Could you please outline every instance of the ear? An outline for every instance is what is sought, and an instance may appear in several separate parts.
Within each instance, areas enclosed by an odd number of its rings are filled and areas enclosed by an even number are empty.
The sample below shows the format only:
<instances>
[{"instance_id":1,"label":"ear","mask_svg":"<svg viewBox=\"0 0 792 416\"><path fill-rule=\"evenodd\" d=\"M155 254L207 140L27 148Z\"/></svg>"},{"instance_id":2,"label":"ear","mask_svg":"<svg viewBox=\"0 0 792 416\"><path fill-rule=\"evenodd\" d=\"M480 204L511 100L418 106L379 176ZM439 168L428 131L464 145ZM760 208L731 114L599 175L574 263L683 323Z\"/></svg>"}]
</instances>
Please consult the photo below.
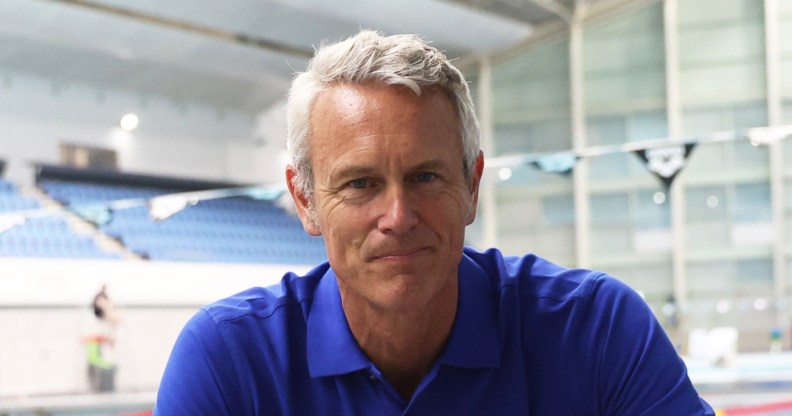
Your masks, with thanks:
<instances>
[{"instance_id":1,"label":"ear","mask_svg":"<svg viewBox=\"0 0 792 416\"><path fill-rule=\"evenodd\" d=\"M296 210L305 230L309 235L316 236L321 235L320 227L316 221L315 222L316 215L310 200L295 186L294 179L297 175L296 167L289 165L286 168L286 180L289 191L295 204Z\"/></svg>"},{"instance_id":2,"label":"ear","mask_svg":"<svg viewBox=\"0 0 792 416\"><path fill-rule=\"evenodd\" d=\"M475 219L477 211L477 206L481 179L483 174L484 162L484 158L483 151L480 151L476 159L475 168L474 172L472 172L470 180L471 192L471 205L466 220L466 225L470 225Z\"/></svg>"}]
</instances>

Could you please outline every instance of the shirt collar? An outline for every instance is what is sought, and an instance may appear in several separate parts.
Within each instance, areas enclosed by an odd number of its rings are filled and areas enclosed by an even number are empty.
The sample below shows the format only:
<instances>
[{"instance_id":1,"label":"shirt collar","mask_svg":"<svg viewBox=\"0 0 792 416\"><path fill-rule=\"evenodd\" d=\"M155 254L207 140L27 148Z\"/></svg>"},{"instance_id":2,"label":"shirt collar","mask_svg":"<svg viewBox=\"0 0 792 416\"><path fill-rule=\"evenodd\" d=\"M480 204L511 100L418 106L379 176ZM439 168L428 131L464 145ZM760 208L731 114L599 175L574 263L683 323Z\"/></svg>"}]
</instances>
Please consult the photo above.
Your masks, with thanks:
<instances>
[{"instance_id":1,"label":"shirt collar","mask_svg":"<svg viewBox=\"0 0 792 416\"><path fill-rule=\"evenodd\" d=\"M318 377L344 374L370 367L370 361L365 356L351 333L343 310L336 276L331 267L321 278L315 290L312 305L308 315L307 324L307 354L309 371L312 377Z\"/></svg>"},{"instance_id":2,"label":"shirt collar","mask_svg":"<svg viewBox=\"0 0 792 416\"><path fill-rule=\"evenodd\" d=\"M467 368L486 368L500 366L500 350L495 289L492 285L485 271L464 254L458 270L459 280L459 299L455 321L447 344L438 361L445 365ZM307 354L309 371L312 377L318 377L350 373L359 370L371 368L372 364L362 351L351 333L342 306L340 293L334 271L330 268L320 280L315 291L312 304L307 321Z\"/></svg>"},{"instance_id":3,"label":"shirt collar","mask_svg":"<svg viewBox=\"0 0 792 416\"><path fill-rule=\"evenodd\" d=\"M466 255L463 255L458 271L459 279L459 299L455 321L446 347L439 359L440 363L456 367L471 368L488 368L500 366L500 345L497 313L496 294L497 287L493 286L486 272L476 263Z\"/></svg>"}]
</instances>

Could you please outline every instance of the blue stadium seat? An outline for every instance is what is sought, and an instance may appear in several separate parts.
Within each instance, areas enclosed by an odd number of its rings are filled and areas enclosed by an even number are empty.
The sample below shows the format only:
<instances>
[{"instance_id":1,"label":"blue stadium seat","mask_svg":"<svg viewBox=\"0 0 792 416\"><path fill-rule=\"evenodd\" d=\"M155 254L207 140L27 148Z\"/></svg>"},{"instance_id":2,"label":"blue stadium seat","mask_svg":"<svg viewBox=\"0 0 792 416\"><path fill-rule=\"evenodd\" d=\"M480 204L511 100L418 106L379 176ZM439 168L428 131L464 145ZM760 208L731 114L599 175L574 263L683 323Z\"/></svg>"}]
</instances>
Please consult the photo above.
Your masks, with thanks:
<instances>
[{"instance_id":1,"label":"blue stadium seat","mask_svg":"<svg viewBox=\"0 0 792 416\"><path fill-rule=\"evenodd\" d=\"M73 232L69 227L64 218L57 216L28 217L25 223L11 228L0 234L0 256L27 257L68 257L91 258L120 258L119 255L105 252L97 247L92 237L79 235ZM28 212L40 209L43 205L35 198L25 196L19 193L18 187L8 181L0 180L0 213L19 212Z\"/></svg>"},{"instance_id":2,"label":"blue stadium seat","mask_svg":"<svg viewBox=\"0 0 792 416\"><path fill-rule=\"evenodd\" d=\"M115 210L110 221L100 226L101 231L125 244L131 251L155 261L226 262L300 264L316 264L326 259L323 239L309 236L305 233L299 220L271 202L256 200L246 197L231 197L220 199L202 201L179 212L163 222L153 222L144 206ZM171 188L103 183L46 178L38 181L38 186L53 198L66 205L116 201L126 199L146 199L178 191Z\"/></svg>"}]
</instances>

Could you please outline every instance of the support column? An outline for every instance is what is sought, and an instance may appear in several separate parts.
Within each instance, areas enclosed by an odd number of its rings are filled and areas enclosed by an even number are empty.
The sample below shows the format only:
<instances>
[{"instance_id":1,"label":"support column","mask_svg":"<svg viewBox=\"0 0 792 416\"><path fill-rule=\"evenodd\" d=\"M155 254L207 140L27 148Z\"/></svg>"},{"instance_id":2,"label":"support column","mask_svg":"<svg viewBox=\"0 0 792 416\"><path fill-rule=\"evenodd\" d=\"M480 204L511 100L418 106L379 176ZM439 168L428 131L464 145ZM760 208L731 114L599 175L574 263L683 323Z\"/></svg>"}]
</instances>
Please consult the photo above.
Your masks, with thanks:
<instances>
[{"instance_id":1,"label":"support column","mask_svg":"<svg viewBox=\"0 0 792 416\"><path fill-rule=\"evenodd\" d=\"M672 291L678 307L678 325L674 342L682 346L685 353L688 329L686 312L690 310L689 305L686 270L686 234L684 178L680 177L675 180L669 190L672 242ZM679 91L678 26L678 0L664 0L663 6L664 20L664 26L666 89L668 132L671 140L680 140L682 136L682 111Z\"/></svg>"},{"instance_id":2,"label":"support column","mask_svg":"<svg viewBox=\"0 0 792 416\"><path fill-rule=\"evenodd\" d=\"M773 265L774 287L773 297L777 303L786 299L787 283L786 257L785 248L784 177L783 146L782 141L775 141L769 144L770 170L770 185L772 216L774 233L773 244ZM782 125L781 115L782 109L779 56L780 52L779 45L778 18L779 20L778 0L764 0L764 7L766 73L767 85L768 125L772 127ZM787 330L790 326L790 318L787 311L776 308L776 324L781 330L784 335L783 341L784 349L789 348L790 344L789 334Z\"/></svg>"},{"instance_id":3,"label":"support column","mask_svg":"<svg viewBox=\"0 0 792 416\"><path fill-rule=\"evenodd\" d=\"M478 105L481 131L481 148L484 153L485 157L494 157L494 133L492 110L492 75L490 58L485 56L480 59L478 93L479 101ZM485 175L482 180L481 189L482 227L483 248L495 247L497 243L497 235L498 225L497 221L496 188L497 181L489 175Z\"/></svg>"},{"instance_id":4,"label":"support column","mask_svg":"<svg viewBox=\"0 0 792 416\"><path fill-rule=\"evenodd\" d=\"M583 20L584 10L576 5L570 25L569 57L572 134L572 147L578 153L586 147L586 132L584 82L582 45L583 41ZM575 209L575 238L577 267L591 267L590 252L590 211L588 177L588 161L583 157L577 164L573 172L574 205Z\"/></svg>"}]
</instances>

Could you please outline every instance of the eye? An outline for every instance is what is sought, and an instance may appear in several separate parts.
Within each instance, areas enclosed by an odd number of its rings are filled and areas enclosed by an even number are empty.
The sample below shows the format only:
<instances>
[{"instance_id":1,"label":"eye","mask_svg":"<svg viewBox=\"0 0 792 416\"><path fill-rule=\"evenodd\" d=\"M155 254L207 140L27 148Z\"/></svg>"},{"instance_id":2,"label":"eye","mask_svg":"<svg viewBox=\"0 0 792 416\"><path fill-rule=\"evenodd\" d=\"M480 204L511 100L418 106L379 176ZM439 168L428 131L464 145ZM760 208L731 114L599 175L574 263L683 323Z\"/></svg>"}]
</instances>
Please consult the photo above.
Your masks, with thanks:
<instances>
[{"instance_id":1,"label":"eye","mask_svg":"<svg viewBox=\"0 0 792 416\"><path fill-rule=\"evenodd\" d=\"M416 173L415 180L419 182L429 182L433 181L438 176L433 173L429 172L421 172L417 174Z\"/></svg>"},{"instance_id":2,"label":"eye","mask_svg":"<svg viewBox=\"0 0 792 416\"><path fill-rule=\"evenodd\" d=\"M367 187L368 181L365 179L357 179L350 181L348 184L349 187L356 189L363 189Z\"/></svg>"}]
</instances>

